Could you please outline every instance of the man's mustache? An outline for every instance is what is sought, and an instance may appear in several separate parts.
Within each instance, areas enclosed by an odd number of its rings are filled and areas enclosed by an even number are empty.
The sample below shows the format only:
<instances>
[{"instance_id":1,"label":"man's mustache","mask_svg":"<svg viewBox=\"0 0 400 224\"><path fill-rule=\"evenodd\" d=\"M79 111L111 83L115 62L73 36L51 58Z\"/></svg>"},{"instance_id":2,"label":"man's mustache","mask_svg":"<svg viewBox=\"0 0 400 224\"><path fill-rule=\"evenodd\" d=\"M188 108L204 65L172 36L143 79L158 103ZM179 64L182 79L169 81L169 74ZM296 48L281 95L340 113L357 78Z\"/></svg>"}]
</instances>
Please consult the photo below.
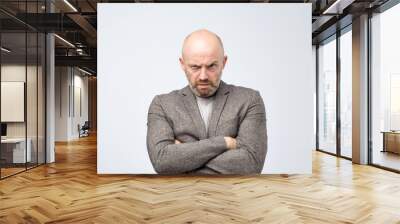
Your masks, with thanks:
<instances>
[{"instance_id":1,"label":"man's mustache","mask_svg":"<svg viewBox=\"0 0 400 224\"><path fill-rule=\"evenodd\" d=\"M196 81L195 86L201 85L205 85L205 84L215 87L215 85L210 81L206 81L208 82L201 81L203 82L197 82Z\"/></svg>"}]
</instances>

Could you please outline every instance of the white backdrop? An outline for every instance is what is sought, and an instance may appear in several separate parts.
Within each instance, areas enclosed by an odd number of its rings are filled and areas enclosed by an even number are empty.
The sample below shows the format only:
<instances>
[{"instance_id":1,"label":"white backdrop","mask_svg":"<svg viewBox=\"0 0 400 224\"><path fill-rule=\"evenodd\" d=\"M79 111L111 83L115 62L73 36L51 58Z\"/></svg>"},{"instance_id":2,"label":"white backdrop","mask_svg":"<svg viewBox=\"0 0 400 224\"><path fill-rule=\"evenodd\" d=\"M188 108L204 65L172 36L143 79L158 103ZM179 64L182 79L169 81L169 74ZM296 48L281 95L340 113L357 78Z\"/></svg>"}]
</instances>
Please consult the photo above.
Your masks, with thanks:
<instances>
[{"instance_id":1,"label":"white backdrop","mask_svg":"<svg viewBox=\"0 0 400 224\"><path fill-rule=\"evenodd\" d=\"M268 150L263 173L311 173L312 150L315 146L314 129L314 108L313 101L315 85L312 67L311 22L311 4L266 4L262 3L242 4L235 3L207 4L112 4L98 4L98 167L98 174L141 174L154 173L146 148L147 112L151 101L155 95L182 88L188 83L179 65L179 59L182 42L186 35L197 29L206 28L218 34L222 39L228 59L222 78L225 82L252 88L259 90L264 100L267 113Z\"/></svg>"}]
</instances>

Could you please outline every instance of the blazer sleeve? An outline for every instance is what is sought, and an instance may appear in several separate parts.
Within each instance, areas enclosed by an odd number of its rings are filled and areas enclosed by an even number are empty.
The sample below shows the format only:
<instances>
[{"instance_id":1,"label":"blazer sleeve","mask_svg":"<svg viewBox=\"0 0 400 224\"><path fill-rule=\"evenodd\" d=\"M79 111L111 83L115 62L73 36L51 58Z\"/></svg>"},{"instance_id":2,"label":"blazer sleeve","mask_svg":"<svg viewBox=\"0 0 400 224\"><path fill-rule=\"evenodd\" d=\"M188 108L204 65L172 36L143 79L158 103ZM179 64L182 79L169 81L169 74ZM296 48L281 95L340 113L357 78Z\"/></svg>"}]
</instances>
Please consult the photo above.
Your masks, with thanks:
<instances>
[{"instance_id":1,"label":"blazer sleeve","mask_svg":"<svg viewBox=\"0 0 400 224\"><path fill-rule=\"evenodd\" d=\"M205 166L222 174L250 174L261 173L264 163L267 151L267 140L266 117L264 102L258 91L256 91L252 99L245 116L240 125L238 130L238 134L236 138L237 144L237 148L225 152L209 161Z\"/></svg>"},{"instance_id":2,"label":"blazer sleeve","mask_svg":"<svg viewBox=\"0 0 400 224\"><path fill-rule=\"evenodd\" d=\"M147 135L146 139L148 152L151 162L156 172L160 174L178 174L187 172L203 166L211 159L227 150L227 147L223 136L218 136L193 142L177 144L175 144L175 137L171 123L173 122L169 122L161 103L159 96L156 96L151 103L148 113L147 130Z\"/></svg>"}]
</instances>

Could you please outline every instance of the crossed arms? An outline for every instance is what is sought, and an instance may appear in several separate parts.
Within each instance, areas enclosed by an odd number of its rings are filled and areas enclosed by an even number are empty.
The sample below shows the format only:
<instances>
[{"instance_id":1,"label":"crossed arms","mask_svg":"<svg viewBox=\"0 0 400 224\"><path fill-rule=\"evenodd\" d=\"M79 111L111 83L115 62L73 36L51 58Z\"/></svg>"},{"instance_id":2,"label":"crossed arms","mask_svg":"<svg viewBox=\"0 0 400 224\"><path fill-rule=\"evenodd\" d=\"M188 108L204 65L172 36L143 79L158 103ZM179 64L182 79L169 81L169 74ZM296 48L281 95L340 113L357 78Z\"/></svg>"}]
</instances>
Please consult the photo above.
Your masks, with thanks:
<instances>
[{"instance_id":1,"label":"crossed arms","mask_svg":"<svg viewBox=\"0 0 400 224\"><path fill-rule=\"evenodd\" d=\"M232 147L231 141L227 140L229 136L217 136L192 142L185 142L177 144L173 130L167 118L161 105L160 99L156 96L151 103L148 115L147 146L150 158L156 172L160 174L203 173L210 173L210 169L213 173L230 174L250 174L261 173L265 159L267 148L267 135L265 109L263 101L258 92L255 92L249 105L246 113L239 126L236 138L236 147Z\"/></svg>"}]
</instances>

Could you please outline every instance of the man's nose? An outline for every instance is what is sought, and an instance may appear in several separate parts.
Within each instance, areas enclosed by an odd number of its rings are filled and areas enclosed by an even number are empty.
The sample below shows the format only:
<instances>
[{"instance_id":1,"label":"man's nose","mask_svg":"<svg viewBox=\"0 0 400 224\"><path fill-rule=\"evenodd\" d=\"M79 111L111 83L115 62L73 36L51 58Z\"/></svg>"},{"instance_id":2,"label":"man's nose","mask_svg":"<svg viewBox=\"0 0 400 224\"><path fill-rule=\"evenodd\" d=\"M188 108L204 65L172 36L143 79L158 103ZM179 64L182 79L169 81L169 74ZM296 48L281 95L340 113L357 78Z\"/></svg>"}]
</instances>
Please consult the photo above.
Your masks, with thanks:
<instances>
[{"instance_id":1,"label":"man's nose","mask_svg":"<svg viewBox=\"0 0 400 224\"><path fill-rule=\"evenodd\" d=\"M202 80L207 80L208 79L208 75L205 67L202 67L200 72L199 79Z\"/></svg>"}]
</instances>

